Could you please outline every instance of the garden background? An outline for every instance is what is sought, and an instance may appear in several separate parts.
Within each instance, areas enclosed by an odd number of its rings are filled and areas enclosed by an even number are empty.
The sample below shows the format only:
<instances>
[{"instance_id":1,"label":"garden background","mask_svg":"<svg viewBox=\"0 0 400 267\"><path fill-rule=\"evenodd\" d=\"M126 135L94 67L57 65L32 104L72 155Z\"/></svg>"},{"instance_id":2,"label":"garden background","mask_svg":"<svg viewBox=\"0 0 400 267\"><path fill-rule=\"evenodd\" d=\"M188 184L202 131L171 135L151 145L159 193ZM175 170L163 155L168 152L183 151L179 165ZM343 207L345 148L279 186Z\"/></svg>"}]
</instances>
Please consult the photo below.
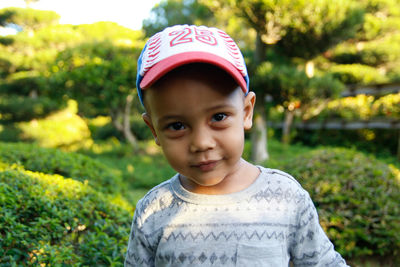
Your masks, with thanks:
<instances>
[{"instance_id":1,"label":"garden background","mask_svg":"<svg viewBox=\"0 0 400 267\"><path fill-rule=\"evenodd\" d=\"M136 61L148 37L167 26L175 24L200 24L222 28L235 39L243 52L250 75L250 88L257 93L257 105L253 131L246 134L244 158L267 167L281 169L293 175L311 195L319 212L321 224L339 251L352 266L396 266L400 261L400 0L394 0L324 0L228 0L164 0L154 7L140 30L132 30L111 22L76 25L60 24L57 13L27 8L5 8L0 10L0 26L19 28L17 35L0 36L0 266L121 266L126 252L131 221L136 203L150 188L174 175L141 118L142 110L135 91Z\"/></svg>"}]
</instances>

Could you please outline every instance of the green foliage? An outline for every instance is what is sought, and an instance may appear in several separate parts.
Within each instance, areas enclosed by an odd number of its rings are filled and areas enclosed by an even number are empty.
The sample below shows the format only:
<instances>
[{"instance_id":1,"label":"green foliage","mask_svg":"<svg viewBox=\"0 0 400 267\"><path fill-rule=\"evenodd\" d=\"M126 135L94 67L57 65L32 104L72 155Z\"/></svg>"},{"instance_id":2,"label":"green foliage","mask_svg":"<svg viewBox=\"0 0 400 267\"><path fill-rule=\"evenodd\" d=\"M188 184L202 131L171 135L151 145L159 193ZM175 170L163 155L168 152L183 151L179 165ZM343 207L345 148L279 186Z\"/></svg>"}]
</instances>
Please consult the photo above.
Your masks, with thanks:
<instances>
[{"instance_id":1,"label":"green foliage","mask_svg":"<svg viewBox=\"0 0 400 267\"><path fill-rule=\"evenodd\" d=\"M334 5L328 0L315 0L307 1L299 0L271 1L253 0L249 1L239 0L232 0L228 1L218 1L221 8L226 7L230 7L236 15L243 18L247 21L248 25L260 34L262 41L266 44L278 46L281 51L281 55L292 57L300 57L306 59L310 59L338 43L355 35L357 29L363 21L363 12L356 1L351 1L341 0ZM216 1L204 1L210 4Z\"/></svg>"},{"instance_id":2,"label":"green foliage","mask_svg":"<svg viewBox=\"0 0 400 267\"><path fill-rule=\"evenodd\" d=\"M372 66L378 66L392 62L400 61L400 34L392 34L380 39L374 40L364 43L359 43L355 44L338 46L334 51L334 54L332 58L332 61L344 64L358 63L367 65Z\"/></svg>"},{"instance_id":3,"label":"green foliage","mask_svg":"<svg viewBox=\"0 0 400 267\"><path fill-rule=\"evenodd\" d=\"M333 129L307 130L308 129L296 129L295 136L292 141L308 146L313 147L322 145L329 146L337 146L348 147L369 153L372 153L377 156L386 157L394 157L397 152L397 148L396 144L398 139L398 133L396 130L380 129L337 130Z\"/></svg>"},{"instance_id":4,"label":"green foliage","mask_svg":"<svg viewBox=\"0 0 400 267\"><path fill-rule=\"evenodd\" d=\"M0 122L4 123L26 121L47 116L49 113L65 106L47 97L37 97L35 98L16 95L11 95L6 95L0 96Z\"/></svg>"},{"instance_id":5,"label":"green foliage","mask_svg":"<svg viewBox=\"0 0 400 267\"><path fill-rule=\"evenodd\" d=\"M213 14L209 8L209 7L205 5L198 1L188 0L164 0L152 8L150 18L143 20L143 28L145 31L147 36L151 36L169 26L178 24L211 25L215 22Z\"/></svg>"},{"instance_id":6,"label":"green foliage","mask_svg":"<svg viewBox=\"0 0 400 267\"><path fill-rule=\"evenodd\" d=\"M36 71L22 71L15 73L8 76L6 81L2 81L0 84L0 92L3 94L27 95L29 95L33 91L39 92L38 91L40 88L40 84L39 73Z\"/></svg>"},{"instance_id":7,"label":"green foliage","mask_svg":"<svg viewBox=\"0 0 400 267\"><path fill-rule=\"evenodd\" d=\"M317 99L334 97L337 96L344 87L340 82L329 75L321 76L316 76L312 78L308 78L305 72L293 66L287 65L273 65L267 62L260 65L254 78L254 83L256 87L263 88L264 91L272 96L275 102L280 104L287 108L290 103L297 102L301 103L301 105L308 104Z\"/></svg>"},{"instance_id":8,"label":"green foliage","mask_svg":"<svg viewBox=\"0 0 400 267\"><path fill-rule=\"evenodd\" d=\"M16 125L22 131L21 138L23 140L33 141L44 147L57 147L62 148L65 150L75 150L84 147L90 146L92 143L90 132L86 123L81 117L77 115L77 102L70 100L67 108L56 112L42 119L34 119L28 122L21 122Z\"/></svg>"},{"instance_id":9,"label":"green foliage","mask_svg":"<svg viewBox=\"0 0 400 267\"><path fill-rule=\"evenodd\" d=\"M338 79L345 84L371 84L383 83L388 82L388 78L384 75L380 73L378 69L369 66L358 64L344 64L340 65L335 65L330 68L329 71L334 77Z\"/></svg>"},{"instance_id":10,"label":"green foliage","mask_svg":"<svg viewBox=\"0 0 400 267\"><path fill-rule=\"evenodd\" d=\"M116 129L112 124L111 118L107 116L99 116L92 119L87 119L87 123L91 133L92 139L97 141L104 140L114 137L120 140L124 139L121 132ZM139 112L135 112L131 116L130 121L131 119L131 129L132 133L136 136L139 141L153 139L151 132L148 127L144 122Z\"/></svg>"},{"instance_id":11,"label":"green foliage","mask_svg":"<svg viewBox=\"0 0 400 267\"><path fill-rule=\"evenodd\" d=\"M322 148L301 156L285 164L282 168L292 174L310 194L319 212L321 224L330 238L335 244L336 249L345 257L351 257L369 255L399 256L400 251L400 230L399 219L400 209L398 203L400 196L400 170L379 161L372 157L367 157L361 153L352 150L344 149Z\"/></svg>"},{"instance_id":12,"label":"green foliage","mask_svg":"<svg viewBox=\"0 0 400 267\"><path fill-rule=\"evenodd\" d=\"M343 82L347 84L352 83L361 83L361 84L394 82L399 81L400 48L399 44L400 32L400 4L398 0L362 0L358 3L365 11L365 19L362 27L353 38L341 44L324 54L324 57L332 63L324 63L321 67L324 71L331 72ZM343 65L335 65L332 62L342 64Z\"/></svg>"},{"instance_id":13,"label":"green foliage","mask_svg":"<svg viewBox=\"0 0 400 267\"><path fill-rule=\"evenodd\" d=\"M122 181L119 173L113 171L99 162L92 159L86 156L69 152L64 152L58 149L42 148L32 144L16 143L0 143L0 161L9 165L15 165L30 171L36 172L40 172L48 174L56 174L82 182L99 191L109 193L121 191L121 187Z\"/></svg>"},{"instance_id":14,"label":"green foliage","mask_svg":"<svg viewBox=\"0 0 400 267\"><path fill-rule=\"evenodd\" d=\"M398 0L361 0L360 3L367 12L365 16L365 21L361 30L357 34L357 39L365 41L368 40L378 39L384 34L398 31L400 24L400 9Z\"/></svg>"},{"instance_id":15,"label":"green foliage","mask_svg":"<svg viewBox=\"0 0 400 267\"><path fill-rule=\"evenodd\" d=\"M140 51L131 46L118 46L106 41L107 42L90 43L84 44L74 48L66 50L59 54L54 64L51 68L52 72L49 75L47 88L48 94L60 97L65 94L78 101L79 105L80 111L87 116L105 115L107 114L111 115L124 108L127 96L133 92L136 76L135 70L137 57ZM63 91L53 91L52 88L63 88Z\"/></svg>"},{"instance_id":16,"label":"green foliage","mask_svg":"<svg viewBox=\"0 0 400 267\"><path fill-rule=\"evenodd\" d=\"M116 45L134 45L138 42L143 41L143 35L141 31L135 31L131 29L121 26L114 22L98 22L90 24L83 24L75 26L74 29L81 34L85 43L92 42L96 42L107 41L112 42Z\"/></svg>"},{"instance_id":17,"label":"green foliage","mask_svg":"<svg viewBox=\"0 0 400 267\"><path fill-rule=\"evenodd\" d=\"M4 18L5 23L13 23L18 25L26 29L36 29L53 24L57 24L60 17L57 13L52 11L38 10L33 9L29 8L19 8L11 7L9 8L5 8L0 10L0 18Z\"/></svg>"},{"instance_id":18,"label":"green foliage","mask_svg":"<svg viewBox=\"0 0 400 267\"><path fill-rule=\"evenodd\" d=\"M110 168L114 168L120 171L123 178L129 188L133 190L139 189L149 189L170 178L176 173L168 163L164 156L162 155L160 147L155 144L154 140L151 140L139 143L140 147L143 152L139 154L133 152L131 147L127 146L115 139L109 139L109 140L95 143L90 149L83 150L80 152L92 157L94 157L104 163L104 165Z\"/></svg>"},{"instance_id":19,"label":"green foliage","mask_svg":"<svg viewBox=\"0 0 400 267\"><path fill-rule=\"evenodd\" d=\"M304 119L310 119L325 120L335 118L333 119L356 120L368 120L376 118L396 119L400 119L400 93L396 94L389 94L382 97L378 97L363 95L359 95L352 97L346 97L331 101L320 106L315 108L319 109L319 113L310 111L311 114L304 114Z\"/></svg>"},{"instance_id":20,"label":"green foliage","mask_svg":"<svg viewBox=\"0 0 400 267\"><path fill-rule=\"evenodd\" d=\"M0 234L1 238L0 259L0 266L20 266L35 265L58 266L122 266L129 235L131 216L128 211L110 202L108 197L93 190L89 185L57 175L51 175L40 172L25 171L22 167L8 166L2 163L0 170ZM6 146L2 144L1 153L5 150L12 154L14 148L22 148L23 144ZM30 157L37 158L38 154L30 152ZM39 157L45 156L43 152L39 150ZM67 156L61 159L66 160Z\"/></svg>"},{"instance_id":21,"label":"green foliage","mask_svg":"<svg viewBox=\"0 0 400 267\"><path fill-rule=\"evenodd\" d=\"M325 122L326 121L379 121L394 121L400 119L400 94L389 94L381 97L368 95L358 95L354 97L346 97L326 102L321 102L304 111L301 116L301 120ZM304 130L296 129L295 141L311 146L324 145L334 145L348 147L356 147L361 150L376 154L396 155L397 151L397 146L398 132L392 129L379 129L339 130L330 129L310 130ZM271 114L270 118L276 121L282 120L283 112L283 107L278 106L270 110Z\"/></svg>"},{"instance_id":22,"label":"green foliage","mask_svg":"<svg viewBox=\"0 0 400 267\"><path fill-rule=\"evenodd\" d=\"M357 1L339 0L333 6L331 1L323 1L318 0L314 1L287 1L289 7L288 11L282 8L286 17L284 21L286 27L283 30L283 34L282 39L278 41L277 46L282 50L283 54L292 57L298 57L310 59L332 47L354 36L362 24L364 13L357 3ZM281 5L281 1L276 1L276 5Z\"/></svg>"},{"instance_id":23,"label":"green foliage","mask_svg":"<svg viewBox=\"0 0 400 267\"><path fill-rule=\"evenodd\" d=\"M0 57L0 77L2 78L6 77L10 72L11 74L12 68L12 64L9 59L3 58L1 54ZM1 44L1 40L0 42Z\"/></svg>"}]
</instances>

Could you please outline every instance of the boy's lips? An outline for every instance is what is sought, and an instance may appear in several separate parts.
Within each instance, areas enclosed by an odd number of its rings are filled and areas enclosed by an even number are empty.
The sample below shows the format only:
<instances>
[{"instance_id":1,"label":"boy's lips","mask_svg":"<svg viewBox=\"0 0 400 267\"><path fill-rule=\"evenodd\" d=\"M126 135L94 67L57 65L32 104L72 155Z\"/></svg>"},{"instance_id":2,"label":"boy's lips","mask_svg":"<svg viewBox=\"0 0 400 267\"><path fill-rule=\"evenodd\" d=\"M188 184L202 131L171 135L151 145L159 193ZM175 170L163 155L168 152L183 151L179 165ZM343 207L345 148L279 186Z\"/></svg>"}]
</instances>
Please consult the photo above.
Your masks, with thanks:
<instances>
[{"instance_id":1,"label":"boy's lips","mask_svg":"<svg viewBox=\"0 0 400 267\"><path fill-rule=\"evenodd\" d=\"M219 161L220 160L208 160L210 161L205 161L190 165L193 167L200 169L202 171L209 171L215 168L215 167Z\"/></svg>"}]
</instances>

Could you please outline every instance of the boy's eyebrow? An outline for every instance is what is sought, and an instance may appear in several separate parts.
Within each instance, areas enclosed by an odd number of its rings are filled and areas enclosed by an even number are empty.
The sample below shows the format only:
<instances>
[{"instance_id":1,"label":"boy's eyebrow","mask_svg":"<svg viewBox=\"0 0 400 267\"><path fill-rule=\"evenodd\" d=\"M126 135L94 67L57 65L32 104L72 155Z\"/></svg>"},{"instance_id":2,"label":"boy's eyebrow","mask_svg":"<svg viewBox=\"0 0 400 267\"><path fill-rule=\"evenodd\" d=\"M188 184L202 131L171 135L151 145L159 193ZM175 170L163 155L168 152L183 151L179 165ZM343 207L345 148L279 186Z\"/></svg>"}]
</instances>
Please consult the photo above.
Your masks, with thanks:
<instances>
[{"instance_id":1,"label":"boy's eyebrow","mask_svg":"<svg viewBox=\"0 0 400 267\"><path fill-rule=\"evenodd\" d=\"M237 106L233 103L220 103L222 104L218 104L214 106L207 108L206 111L210 111L224 108L234 108Z\"/></svg>"},{"instance_id":2,"label":"boy's eyebrow","mask_svg":"<svg viewBox=\"0 0 400 267\"><path fill-rule=\"evenodd\" d=\"M213 106L209 107L204 111L208 112L214 110L225 108L235 108L235 104L231 103L220 103L222 104L217 104ZM165 121L172 120L179 120L183 118L183 116L181 115L166 115L159 118L158 121L159 124Z\"/></svg>"},{"instance_id":3,"label":"boy's eyebrow","mask_svg":"<svg viewBox=\"0 0 400 267\"><path fill-rule=\"evenodd\" d=\"M158 120L158 124L160 124L164 122L165 121L174 120L178 120L182 118L182 116L176 115L165 115L167 116L160 117Z\"/></svg>"}]
</instances>

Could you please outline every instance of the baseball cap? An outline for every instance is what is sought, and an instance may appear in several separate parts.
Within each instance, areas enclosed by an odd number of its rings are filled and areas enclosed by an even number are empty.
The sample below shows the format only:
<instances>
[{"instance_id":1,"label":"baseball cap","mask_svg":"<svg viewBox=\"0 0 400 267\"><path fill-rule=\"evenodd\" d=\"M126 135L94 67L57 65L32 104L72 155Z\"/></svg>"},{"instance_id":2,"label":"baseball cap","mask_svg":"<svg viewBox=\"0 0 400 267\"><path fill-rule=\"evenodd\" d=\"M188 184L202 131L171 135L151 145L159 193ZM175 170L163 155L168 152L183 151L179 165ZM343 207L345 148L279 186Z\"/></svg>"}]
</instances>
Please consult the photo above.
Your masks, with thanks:
<instances>
[{"instance_id":1,"label":"baseball cap","mask_svg":"<svg viewBox=\"0 0 400 267\"><path fill-rule=\"evenodd\" d=\"M245 62L241 52L237 45L230 36L220 29L203 26L187 25L175 25L155 34L149 39L144 47L138 60L138 67L136 84L140 101L143 105L142 95L142 91L148 88L152 85L159 79L170 71L182 65L193 63L207 63L217 66L229 73L247 95L249 88L249 79Z\"/></svg>"}]
</instances>

